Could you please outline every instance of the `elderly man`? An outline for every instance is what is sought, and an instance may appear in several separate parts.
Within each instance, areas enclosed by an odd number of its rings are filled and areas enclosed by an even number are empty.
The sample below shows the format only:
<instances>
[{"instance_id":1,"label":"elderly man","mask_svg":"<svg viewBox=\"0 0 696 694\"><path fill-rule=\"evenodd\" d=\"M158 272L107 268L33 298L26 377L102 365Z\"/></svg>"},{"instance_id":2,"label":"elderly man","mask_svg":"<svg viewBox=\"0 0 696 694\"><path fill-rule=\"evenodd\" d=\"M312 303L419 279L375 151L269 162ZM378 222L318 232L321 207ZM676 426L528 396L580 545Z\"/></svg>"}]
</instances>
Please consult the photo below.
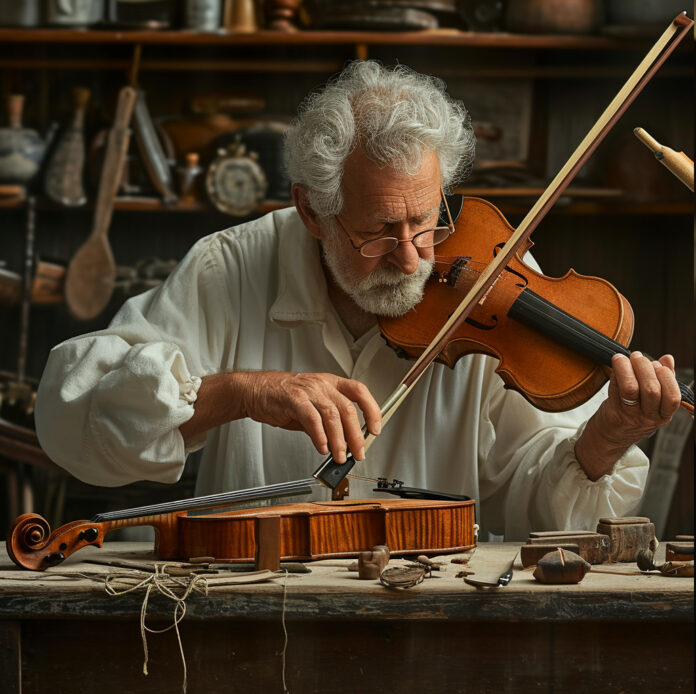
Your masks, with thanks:
<instances>
[{"instance_id":1,"label":"elderly man","mask_svg":"<svg viewBox=\"0 0 696 694\"><path fill-rule=\"evenodd\" d=\"M532 529L592 528L600 516L629 513L640 499L649 463L634 443L670 420L680 401L671 356L653 362L638 354L614 358L612 384L578 409L553 415L536 410L520 394L504 389L491 357L466 355L451 369L435 363L425 374L381 433L380 405L410 368L379 336L377 315L399 316L419 305L437 245L450 233L437 228L443 190L468 173L473 159L474 137L467 110L447 95L441 82L401 67L391 71L369 61L351 63L337 79L304 103L287 139L287 158L295 206L201 239L161 287L129 300L108 329L69 340L52 350L39 390L36 414L39 439L51 458L92 485L118 485L145 479L171 483L179 479L188 453L205 445L196 490L202 494L306 478L329 452L341 463L349 450L359 462L357 474L400 478L413 486L470 495L478 501L482 530L520 540ZM361 419L378 438L365 458ZM372 496L372 484L352 482L352 497Z\"/></svg>"}]
</instances>

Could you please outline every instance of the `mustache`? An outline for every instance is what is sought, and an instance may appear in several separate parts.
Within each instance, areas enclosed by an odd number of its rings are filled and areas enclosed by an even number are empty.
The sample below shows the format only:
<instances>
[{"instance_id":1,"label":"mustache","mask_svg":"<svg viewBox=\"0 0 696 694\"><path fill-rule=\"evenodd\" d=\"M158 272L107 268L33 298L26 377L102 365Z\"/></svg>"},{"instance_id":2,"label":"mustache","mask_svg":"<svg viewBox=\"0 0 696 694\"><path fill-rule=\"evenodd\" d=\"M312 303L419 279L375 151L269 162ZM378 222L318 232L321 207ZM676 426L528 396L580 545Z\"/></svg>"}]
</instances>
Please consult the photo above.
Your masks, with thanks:
<instances>
[{"instance_id":1,"label":"mustache","mask_svg":"<svg viewBox=\"0 0 696 694\"><path fill-rule=\"evenodd\" d=\"M361 290L365 290L378 289L382 287L394 288L404 285L409 285L415 282L421 282L425 277L429 276L434 264L434 260L428 260L420 258L417 270L412 274L405 274L397 267L389 265L376 267L369 275L361 280L357 284Z\"/></svg>"}]
</instances>

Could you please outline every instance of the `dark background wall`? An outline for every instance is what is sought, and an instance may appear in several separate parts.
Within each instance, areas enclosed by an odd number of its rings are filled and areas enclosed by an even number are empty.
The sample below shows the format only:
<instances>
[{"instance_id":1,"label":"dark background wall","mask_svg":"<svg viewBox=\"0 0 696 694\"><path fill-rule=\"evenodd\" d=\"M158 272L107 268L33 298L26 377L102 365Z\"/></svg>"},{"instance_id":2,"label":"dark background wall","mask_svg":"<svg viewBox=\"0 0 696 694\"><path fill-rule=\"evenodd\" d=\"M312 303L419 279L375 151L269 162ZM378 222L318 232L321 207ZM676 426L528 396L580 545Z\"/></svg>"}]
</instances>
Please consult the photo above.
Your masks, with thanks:
<instances>
[{"instance_id":1,"label":"dark background wall","mask_svg":"<svg viewBox=\"0 0 696 694\"><path fill-rule=\"evenodd\" d=\"M499 142L481 140L480 159L513 158L526 164L523 182L477 173L460 191L491 198L515 226L574 148L650 45L642 39L573 48L497 45L418 45L377 43L365 49L354 44L158 45L144 45L139 79L155 121L185 117L193 96L215 92L251 94L265 99L266 108L253 117L287 122L306 93L319 85L359 52L389 63L399 62L445 79L451 93L467 103L475 122L497 124L503 134ZM547 274L560 277L570 269L606 278L628 298L636 315L633 345L656 356L672 352L688 381L693 363L693 198L680 182L671 176L631 134L639 125L665 144L693 154L693 91L691 51L679 50L637 100L574 182L571 194L563 197L534 234L533 253ZM71 111L71 87L82 84L93 90L86 123L87 143L112 117L115 97L131 64L133 45L34 42L0 44L0 87L3 96L16 91L26 95L25 124L45 133L52 122L66 123ZM109 236L117 264L131 267L143 258L180 259L198 238L245 220L220 214L203 199L194 209L115 210ZM179 486L144 484L116 490L96 489L48 471L20 465L20 477L34 483L36 511L51 507L56 523L114 508L190 494L196 465L190 464ZM106 326L125 297L117 291L107 310L89 323L72 318L64 304L31 307L26 373L30 380L40 378L50 347L71 336ZM66 209L47 203L38 187L35 250L40 257L66 264L90 232L93 208ZM0 258L7 268L21 273L24 252L25 207L0 207ZM690 493L693 478L691 446L687 445L676 495L671 503L666 537L692 530L694 513ZM0 306L0 368L10 380L18 362L20 308ZM10 489L6 478L0 473L0 494ZM133 150L133 168L138 170L138 154ZM169 69L152 68L158 61ZM523 190L512 196L510 187Z\"/></svg>"}]
</instances>

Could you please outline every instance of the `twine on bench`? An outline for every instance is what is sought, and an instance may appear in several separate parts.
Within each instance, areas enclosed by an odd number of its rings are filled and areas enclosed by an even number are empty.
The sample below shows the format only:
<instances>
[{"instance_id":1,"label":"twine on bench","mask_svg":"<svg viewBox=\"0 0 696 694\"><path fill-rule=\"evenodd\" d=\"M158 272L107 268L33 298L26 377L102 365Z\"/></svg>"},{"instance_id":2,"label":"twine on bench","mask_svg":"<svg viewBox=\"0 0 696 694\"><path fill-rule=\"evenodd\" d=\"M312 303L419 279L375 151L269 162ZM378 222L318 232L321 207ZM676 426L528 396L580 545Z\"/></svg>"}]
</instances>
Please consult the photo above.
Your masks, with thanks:
<instances>
[{"instance_id":1,"label":"twine on bench","mask_svg":"<svg viewBox=\"0 0 696 694\"><path fill-rule=\"evenodd\" d=\"M107 574L104 579L105 590L109 595L118 596L146 588L140 614L140 627L144 653L143 674L148 675L148 663L149 655L147 641L147 632L154 633L163 633L173 628L177 637L183 668L183 677L182 690L185 694L187 690L187 671L185 655L178 625L184 617L186 612L186 600L193 591L208 595L207 576L193 573L185 577L175 577L166 573L167 563L155 563L153 573L128 588L118 589L112 584L116 581L123 581L124 574ZM146 625L146 620L148 601L153 588L165 597L175 602L172 624L162 629L154 629ZM183 595L177 595L172 589L178 586L184 588Z\"/></svg>"},{"instance_id":2,"label":"twine on bench","mask_svg":"<svg viewBox=\"0 0 696 694\"><path fill-rule=\"evenodd\" d=\"M171 629L175 630L183 668L182 692L186 694L187 688L187 666L179 626L186 613L186 601L193 592L208 596L209 590L216 581L217 576L192 572L185 576L174 576L166 572L169 564L155 562L154 572L142 578L122 573L109 573L104 576L104 584L107 595L118 596L144 589L145 593L140 612L140 628L144 654L143 673L148 676L148 664L149 654L147 640L147 633L163 633ZM146 620L149 598L154 589L166 598L174 601L173 623L162 629L155 629L147 626ZM284 642L281 654L282 668L282 682L284 694L289 694L286 684L286 653L288 642L288 636L285 619L287 592L287 581L289 572L285 570L281 619L284 636ZM114 586L119 582L132 583L125 588ZM179 586L183 591L179 596L174 590ZM235 584L252 581L242 581L236 576ZM254 572L257 576L264 573L271 574L271 572Z\"/></svg>"}]
</instances>

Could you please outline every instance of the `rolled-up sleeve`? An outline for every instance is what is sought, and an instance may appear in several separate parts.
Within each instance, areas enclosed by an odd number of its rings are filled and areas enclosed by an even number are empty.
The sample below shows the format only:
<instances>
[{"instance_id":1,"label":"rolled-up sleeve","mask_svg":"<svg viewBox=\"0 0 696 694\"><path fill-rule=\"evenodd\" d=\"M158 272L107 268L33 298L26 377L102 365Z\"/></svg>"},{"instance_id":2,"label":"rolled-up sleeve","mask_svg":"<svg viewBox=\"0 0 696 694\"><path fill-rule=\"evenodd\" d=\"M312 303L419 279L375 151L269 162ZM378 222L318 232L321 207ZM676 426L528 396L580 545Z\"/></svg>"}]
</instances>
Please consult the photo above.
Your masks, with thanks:
<instances>
[{"instance_id":1,"label":"rolled-up sleeve","mask_svg":"<svg viewBox=\"0 0 696 694\"><path fill-rule=\"evenodd\" d=\"M194 247L161 287L127 301L107 329L68 340L51 350L37 394L36 427L40 443L50 458L84 482L105 486L116 486L139 480L174 482L181 476L187 453L205 444L204 435L186 449L179 427L193 416L195 402L202 377L216 370L214 354L220 354L228 337L226 331L233 309L218 258L220 250L213 237L207 237ZM210 322L207 315L226 317Z\"/></svg>"}]
</instances>

